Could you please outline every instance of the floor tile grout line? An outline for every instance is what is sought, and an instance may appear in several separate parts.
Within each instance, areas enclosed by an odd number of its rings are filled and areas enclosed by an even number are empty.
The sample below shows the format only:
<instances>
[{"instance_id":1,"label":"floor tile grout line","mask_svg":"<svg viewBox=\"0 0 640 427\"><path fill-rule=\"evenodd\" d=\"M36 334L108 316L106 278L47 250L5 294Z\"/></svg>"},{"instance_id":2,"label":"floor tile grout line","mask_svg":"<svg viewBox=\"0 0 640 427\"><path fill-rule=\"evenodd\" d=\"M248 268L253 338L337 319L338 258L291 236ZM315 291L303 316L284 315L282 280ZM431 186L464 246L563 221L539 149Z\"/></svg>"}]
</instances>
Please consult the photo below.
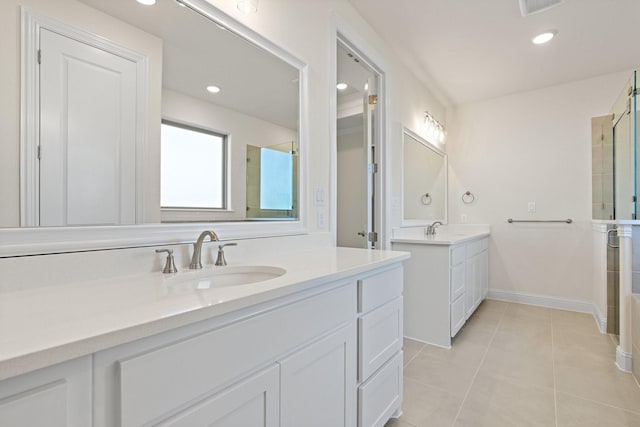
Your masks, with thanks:
<instances>
[{"instance_id":1,"label":"floor tile grout line","mask_svg":"<svg viewBox=\"0 0 640 427\"><path fill-rule=\"evenodd\" d=\"M503 320L506 309L506 305L502 312L500 318L494 330L491 338L485 350L481 360L468 387L466 391L463 399L457 412L452 424L452 427L455 425L461 413L464 406L481 368L491 345Z\"/></svg>"},{"instance_id":2,"label":"floor tile grout line","mask_svg":"<svg viewBox=\"0 0 640 427\"><path fill-rule=\"evenodd\" d=\"M640 411L636 411L607 403L601 401L588 398L571 393L572 392L559 391L559 393L564 394L573 398L583 400L587 402L594 403L600 405L605 406L609 408L623 411L631 413L635 415L640 415Z\"/></svg>"}]
</instances>

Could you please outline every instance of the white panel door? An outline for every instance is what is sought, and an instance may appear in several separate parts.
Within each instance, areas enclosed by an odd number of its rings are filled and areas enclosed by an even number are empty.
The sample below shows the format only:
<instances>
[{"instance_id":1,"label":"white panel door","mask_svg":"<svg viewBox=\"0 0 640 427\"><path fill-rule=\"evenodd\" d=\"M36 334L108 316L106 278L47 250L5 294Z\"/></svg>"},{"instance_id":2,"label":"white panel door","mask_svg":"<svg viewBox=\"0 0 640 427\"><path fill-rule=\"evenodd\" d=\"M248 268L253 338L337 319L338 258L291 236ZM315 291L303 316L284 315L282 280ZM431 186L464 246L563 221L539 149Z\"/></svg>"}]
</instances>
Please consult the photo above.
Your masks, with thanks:
<instances>
[{"instance_id":1,"label":"white panel door","mask_svg":"<svg viewBox=\"0 0 640 427\"><path fill-rule=\"evenodd\" d=\"M129 60L42 28L40 35L41 62L40 69L40 225L47 226L134 224L135 220L136 75L136 64Z\"/></svg>"},{"instance_id":2,"label":"white panel door","mask_svg":"<svg viewBox=\"0 0 640 427\"><path fill-rule=\"evenodd\" d=\"M329 336L297 352L281 362L281 427L351 427L355 425L356 412L355 331L353 325L341 329Z\"/></svg>"}]
</instances>

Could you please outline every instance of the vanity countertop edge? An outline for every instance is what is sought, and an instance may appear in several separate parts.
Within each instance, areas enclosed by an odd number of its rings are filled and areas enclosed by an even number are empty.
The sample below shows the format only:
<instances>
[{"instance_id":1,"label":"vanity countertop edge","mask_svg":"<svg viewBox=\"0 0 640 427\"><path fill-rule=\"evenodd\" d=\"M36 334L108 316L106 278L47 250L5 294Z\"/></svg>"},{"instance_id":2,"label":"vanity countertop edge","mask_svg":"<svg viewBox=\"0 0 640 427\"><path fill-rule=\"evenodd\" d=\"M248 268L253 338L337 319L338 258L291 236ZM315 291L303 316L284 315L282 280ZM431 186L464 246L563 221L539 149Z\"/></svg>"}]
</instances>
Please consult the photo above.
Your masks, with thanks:
<instances>
[{"instance_id":1,"label":"vanity countertop edge","mask_svg":"<svg viewBox=\"0 0 640 427\"><path fill-rule=\"evenodd\" d=\"M432 236L426 236L391 238L392 243L420 244L429 245L453 245L487 237L490 235L490 231L481 231L477 232L461 234L443 233Z\"/></svg>"},{"instance_id":2,"label":"vanity countertop edge","mask_svg":"<svg viewBox=\"0 0 640 427\"><path fill-rule=\"evenodd\" d=\"M277 266L288 270L283 276L263 282L233 287L198 290L173 290L164 283L167 276L159 272L149 274L73 283L60 286L52 286L0 294L0 380L5 379L133 341L291 295L364 274L368 271L391 266L409 258L410 254L406 252L343 248L325 248L292 254L274 256L268 255L252 260L252 264Z\"/></svg>"}]
</instances>

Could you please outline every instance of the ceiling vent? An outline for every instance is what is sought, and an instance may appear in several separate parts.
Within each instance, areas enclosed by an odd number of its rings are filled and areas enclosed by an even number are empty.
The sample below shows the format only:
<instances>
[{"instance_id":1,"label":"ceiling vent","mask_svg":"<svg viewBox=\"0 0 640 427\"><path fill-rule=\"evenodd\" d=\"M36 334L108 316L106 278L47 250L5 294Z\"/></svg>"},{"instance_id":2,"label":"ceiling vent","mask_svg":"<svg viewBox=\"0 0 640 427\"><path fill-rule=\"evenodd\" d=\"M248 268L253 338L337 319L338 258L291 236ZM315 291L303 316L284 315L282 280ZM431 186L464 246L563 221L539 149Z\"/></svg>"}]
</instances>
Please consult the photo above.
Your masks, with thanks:
<instances>
[{"instance_id":1,"label":"ceiling vent","mask_svg":"<svg viewBox=\"0 0 640 427\"><path fill-rule=\"evenodd\" d=\"M564 0L519 0L520 8L522 16L525 16L544 11L560 4Z\"/></svg>"}]
</instances>

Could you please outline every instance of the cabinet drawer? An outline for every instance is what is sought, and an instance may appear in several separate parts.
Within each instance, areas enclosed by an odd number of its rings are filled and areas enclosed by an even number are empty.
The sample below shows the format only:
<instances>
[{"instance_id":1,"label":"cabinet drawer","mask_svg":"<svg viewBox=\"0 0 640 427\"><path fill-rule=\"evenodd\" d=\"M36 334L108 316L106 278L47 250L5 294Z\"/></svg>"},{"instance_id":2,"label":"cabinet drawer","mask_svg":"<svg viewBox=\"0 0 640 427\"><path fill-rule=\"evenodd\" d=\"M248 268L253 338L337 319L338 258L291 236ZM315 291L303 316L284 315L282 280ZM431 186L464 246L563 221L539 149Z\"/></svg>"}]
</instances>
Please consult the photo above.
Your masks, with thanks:
<instances>
[{"instance_id":1,"label":"cabinet drawer","mask_svg":"<svg viewBox=\"0 0 640 427\"><path fill-rule=\"evenodd\" d=\"M389 301L402 295L403 287L403 275L402 268L398 267L391 270L386 271L358 280L358 311L362 313L369 311L374 308L380 306Z\"/></svg>"},{"instance_id":2,"label":"cabinet drawer","mask_svg":"<svg viewBox=\"0 0 640 427\"><path fill-rule=\"evenodd\" d=\"M392 357L397 352L402 348L403 328L403 298L400 297L358 319L358 332L359 340L358 344L359 366L358 373L360 381L364 381Z\"/></svg>"},{"instance_id":3,"label":"cabinet drawer","mask_svg":"<svg viewBox=\"0 0 640 427\"><path fill-rule=\"evenodd\" d=\"M222 427L226 426L261 427L279 427L279 368L277 364L244 380L239 383L220 392L200 403L157 425L159 427Z\"/></svg>"},{"instance_id":4,"label":"cabinet drawer","mask_svg":"<svg viewBox=\"0 0 640 427\"><path fill-rule=\"evenodd\" d=\"M380 427L384 426L394 412L401 407L402 401L403 368L402 366L403 354L401 350L384 366L377 372L365 383L360 386L358 390L358 427Z\"/></svg>"},{"instance_id":5,"label":"cabinet drawer","mask_svg":"<svg viewBox=\"0 0 640 427\"><path fill-rule=\"evenodd\" d=\"M301 301L159 348L146 350L119 362L119 407L121 427L138 426L171 414L175 409L230 383L245 373L263 364L276 361L277 357L341 325L351 323L355 317L355 282Z\"/></svg>"},{"instance_id":6,"label":"cabinet drawer","mask_svg":"<svg viewBox=\"0 0 640 427\"><path fill-rule=\"evenodd\" d=\"M465 263L462 263L451 267L450 288L450 301L454 301L465 292L465 286L466 268Z\"/></svg>"},{"instance_id":7,"label":"cabinet drawer","mask_svg":"<svg viewBox=\"0 0 640 427\"><path fill-rule=\"evenodd\" d=\"M483 239L479 240L473 241L467 244L467 257L471 257L476 255L486 249L485 244L487 239Z\"/></svg>"},{"instance_id":8,"label":"cabinet drawer","mask_svg":"<svg viewBox=\"0 0 640 427\"><path fill-rule=\"evenodd\" d=\"M465 312L465 299L463 294L458 299L451 303L450 314L451 317L450 322L450 327L451 337L454 337L460 329L464 324L466 319Z\"/></svg>"},{"instance_id":9,"label":"cabinet drawer","mask_svg":"<svg viewBox=\"0 0 640 427\"><path fill-rule=\"evenodd\" d=\"M456 265L464 262L465 261L466 253L466 249L464 244L460 244L462 245L452 247L451 250L451 266L455 266Z\"/></svg>"}]
</instances>

